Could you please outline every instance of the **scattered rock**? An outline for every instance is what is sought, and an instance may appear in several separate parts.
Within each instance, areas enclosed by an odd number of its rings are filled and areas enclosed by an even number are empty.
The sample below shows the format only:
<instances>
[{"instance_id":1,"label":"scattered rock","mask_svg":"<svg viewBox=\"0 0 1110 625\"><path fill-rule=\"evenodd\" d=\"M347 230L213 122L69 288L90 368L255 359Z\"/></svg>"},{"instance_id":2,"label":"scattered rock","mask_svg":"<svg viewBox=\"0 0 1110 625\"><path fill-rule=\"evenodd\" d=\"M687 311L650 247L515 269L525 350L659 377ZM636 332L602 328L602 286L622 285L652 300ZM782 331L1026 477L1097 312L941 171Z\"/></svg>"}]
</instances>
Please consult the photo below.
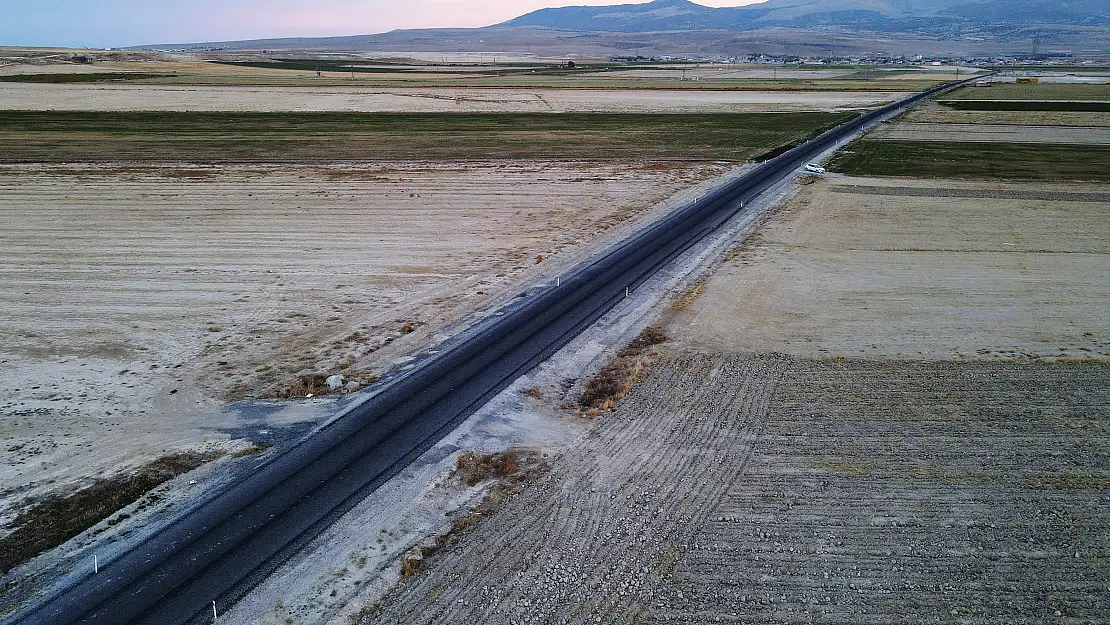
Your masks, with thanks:
<instances>
[{"instance_id":1,"label":"scattered rock","mask_svg":"<svg viewBox=\"0 0 1110 625\"><path fill-rule=\"evenodd\" d=\"M344 376L336 374L338 375L333 375L326 378L325 383L327 387L330 391L336 391L344 387L345 381Z\"/></svg>"}]
</instances>

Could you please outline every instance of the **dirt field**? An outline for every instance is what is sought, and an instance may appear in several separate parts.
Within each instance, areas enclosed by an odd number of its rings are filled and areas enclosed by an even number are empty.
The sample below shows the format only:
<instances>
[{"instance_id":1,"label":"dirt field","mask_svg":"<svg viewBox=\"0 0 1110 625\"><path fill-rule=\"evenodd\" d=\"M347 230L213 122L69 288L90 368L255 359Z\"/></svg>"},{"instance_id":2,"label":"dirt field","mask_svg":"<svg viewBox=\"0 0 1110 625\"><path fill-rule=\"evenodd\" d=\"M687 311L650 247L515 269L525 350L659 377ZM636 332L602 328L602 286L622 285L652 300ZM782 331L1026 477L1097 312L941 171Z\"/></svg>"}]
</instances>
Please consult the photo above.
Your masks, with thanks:
<instances>
[{"instance_id":1,"label":"dirt field","mask_svg":"<svg viewBox=\"0 0 1110 625\"><path fill-rule=\"evenodd\" d=\"M582 256L598 237L627 231L633 218L667 197L731 169L727 164L498 163L368 165L364 167L161 167L33 166L0 168L0 353L6 383L0 391L0 430L7 452L0 463L0 490L6 503L51 489L65 490L76 480L144 460L163 450L226 442L230 435L220 430L246 425L221 406L225 398L281 389L300 373L324 371L362 382L414 346L433 341L444 326L523 281L536 280ZM279 411L272 419L307 419Z\"/></svg>"},{"instance_id":2,"label":"dirt field","mask_svg":"<svg viewBox=\"0 0 1110 625\"><path fill-rule=\"evenodd\" d=\"M1025 185L867 179L836 179L809 186L715 274L700 298L684 311L674 333L684 344L712 351L777 351L800 355L821 354L855 357L1011 358L1020 354L1038 357L1110 357L1106 310L1094 302L1104 301L1110 288L1110 238L1100 224L1108 198L1099 185Z\"/></svg>"},{"instance_id":3,"label":"dirt field","mask_svg":"<svg viewBox=\"0 0 1110 625\"><path fill-rule=\"evenodd\" d=\"M1035 143L1070 145L1110 145L1110 126L1059 126L1012 124L968 123L921 123L902 121L883 126L868 136L871 140L916 141Z\"/></svg>"},{"instance_id":4,"label":"dirt field","mask_svg":"<svg viewBox=\"0 0 1110 625\"><path fill-rule=\"evenodd\" d=\"M1071 101L1103 101L1110 100L1110 85L1094 83L1061 83L1027 84L1004 83L994 84L987 88L977 87L964 87L944 96L944 99L953 100L967 99L972 100L1048 100Z\"/></svg>"},{"instance_id":5,"label":"dirt field","mask_svg":"<svg viewBox=\"0 0 1110 625\"><path fill-rule=\"evenodd\" d=\"M177 111L217 111L304 112L310 111L391 112L718 112L741 111L820 111L865 108L900 99L909 94L898 92L669 91L665 90L545 89L413 88L403 89L294 86L285 87L213 86L171 86L112 84L48 84L0 83L0 110Z\"/></svg>"},{"instance_id":6,"label":"dirt field","mask_svg":"<svg viewBox=\"0 0 1110 625\"><path fill-rule=\"evenodd\" d=\"M900 119L903 121L917 123L974 124L1007 124L1029 126L1063 126L1106 127L1110 126L1110 113L1049 111L983 111L959 110L932 102L927 102L915 107Z\"/></svg>"},{"instance_id":7,"label":"dirt field","mask_svg":"<svg viewBox=\"0 0 1110 625\"><path fill-rule=\"evenodd\" d=\"M1110 451L1110 319L1105 312L1107 239L1098 226L1108 197L1091 187L842 179L809 185L708 279L701 294L665 316L666 344L654 369L538 480L375 606L363 612L361 623L1076 623L1103 622L1110 611L1106 593L1110 473L1104 459Z\"/></svg>"},{"instance_id":8,"label":"dirt field","mask_svg":"<svg viewBox=\"0 0 1110 625\"><path fill-rule=\"evenodd\" d=\"M661 366L543 477L469 535L365 616L361 623L912 623L1042 623L1063 615L1065 623L1098 622L1110 608L1104 588L1108 471L1097 459L1108 450L1106 365L1029 365L859 362L745 356L701 355L675 358Z\"/></svg>"}]
</instances>

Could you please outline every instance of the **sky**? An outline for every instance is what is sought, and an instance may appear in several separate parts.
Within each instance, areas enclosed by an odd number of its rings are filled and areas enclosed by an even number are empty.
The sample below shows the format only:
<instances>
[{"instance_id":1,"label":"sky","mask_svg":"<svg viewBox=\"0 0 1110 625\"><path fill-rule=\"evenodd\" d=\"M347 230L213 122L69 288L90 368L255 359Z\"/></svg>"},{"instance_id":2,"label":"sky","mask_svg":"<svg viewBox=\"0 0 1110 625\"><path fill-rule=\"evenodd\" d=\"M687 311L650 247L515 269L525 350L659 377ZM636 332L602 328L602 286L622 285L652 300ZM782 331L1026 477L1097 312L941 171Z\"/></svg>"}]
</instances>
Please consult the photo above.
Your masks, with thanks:
<instances>
[{"instance_id":1,"label":"sky","mask_svg":"<svg viewBox=\"0 0 1110 625\"><path fill-rule=\"evenodd\" d=\"M405 28L478 27L497 23L543 7L572 5L604 5L637 2L630 0L208 0L0 0L0 46L122 47L147 44L239 40L279 37L370 34ZM737 6L754 3L760 0L698 0L699 4L710 6Z\"/></svg>"}]
</instances>

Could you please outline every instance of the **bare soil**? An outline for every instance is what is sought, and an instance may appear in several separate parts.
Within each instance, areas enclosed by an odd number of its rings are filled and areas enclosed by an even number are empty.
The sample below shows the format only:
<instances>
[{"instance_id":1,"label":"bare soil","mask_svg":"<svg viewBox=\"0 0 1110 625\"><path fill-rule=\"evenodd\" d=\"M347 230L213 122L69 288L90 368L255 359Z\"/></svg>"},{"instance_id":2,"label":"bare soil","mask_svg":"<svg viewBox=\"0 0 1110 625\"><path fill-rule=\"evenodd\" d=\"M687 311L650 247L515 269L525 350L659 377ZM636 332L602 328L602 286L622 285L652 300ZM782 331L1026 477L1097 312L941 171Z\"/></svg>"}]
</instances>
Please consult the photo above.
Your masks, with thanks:
<instances>
[{"instance_id":1,"label":"bare soil","mask_svg":"<svg viewBox=\"0 0 1110 625\"><path fill-rule=\"evenodd\" d=\"M405 582L378 606L365 611L359 623L781 623L938 622L1097 623L1110 608L1102 588L1109 570L1103 557L1110 476L1100 459L1108 450L1106 365L842 361L760 356L701 355L674 357L663 364L542 477Z\"/></svg>"},{"instance_id":2,"label":"bare soil","mask_svg":"<svg viewBox=\"0 0 1110 625\"><path fill-rule=\"evenodd\" d=\"M599 238L628 231L633 221L666 209L665 198L729 170L727 164L609 164L562 162L385 164L361 167L33 166L0 168L0 351L5 383L0 390L0 431L6 451L0 464L1 519L11 519L11 505L26 497L65 490L86 477L114 474L171 450L232 448L229 431L241 431L240 415L223 407L227 399L283 393L300 375L326 373L363 385L415 347L436 342L474 310L510 293L521 282L544 279L585 255ZM259 425L314 418L313 412L273 408Z\"/></svg>"},{"instance_id":3,"label":"bare soil","mask_svg":"<svg viewBox=\"0 0 1110 625\"><path fill-rule=\"evenodd\" d=\"M1059 126L1110 127L1110 114L1095 112L1037 111L983 111L961 110L945 106L930 101L918 105L901 117L901 121L917 123L972 124L1001 124L1027 126Z\"/></svg>"},{"instance_id":4,"label":"bare soil","mask_svg":"<svg viewBox=\"0 0 1110 625\"><path fill-rule=\"evenodd\" d=\"M1072 126L981 123L922 123L905 121L885 125L869 135L870 140L970 142L1038 143L1072 145L1110 145L1110 126Z\"/></svg>"},{"instance_id":5,"label":"bare soil","mask_svg":"<svg viewBox=\"0 0 1110 625\"><path fill-rule=\"evenodd\" d=\"M907 92L827 92L646 90L487 88L396 88L281 86L260 87L195 85L180 86L111 84L48 84L0 83L0 110L166 111L349 112L734 112L757 111L820 111L868 108L905 97Z\"/></svg>"},{"instance_id":6,"label":"bare soil","mask_svg":"<svg viewBox=\"0 0 1110 625\"><path fill-rule=\"evenodd\" d=\"M807 186L716 272L698 299L678 314L680 321L668 334L692 348L716 352L779 352L803 355L948 359L987 358L1110 358L1110 320L1102 303L1110 289L1110 237L1101 226L1106 200L1100 185L1046 185L836 178Z\"/></svg>"}]
</instances>

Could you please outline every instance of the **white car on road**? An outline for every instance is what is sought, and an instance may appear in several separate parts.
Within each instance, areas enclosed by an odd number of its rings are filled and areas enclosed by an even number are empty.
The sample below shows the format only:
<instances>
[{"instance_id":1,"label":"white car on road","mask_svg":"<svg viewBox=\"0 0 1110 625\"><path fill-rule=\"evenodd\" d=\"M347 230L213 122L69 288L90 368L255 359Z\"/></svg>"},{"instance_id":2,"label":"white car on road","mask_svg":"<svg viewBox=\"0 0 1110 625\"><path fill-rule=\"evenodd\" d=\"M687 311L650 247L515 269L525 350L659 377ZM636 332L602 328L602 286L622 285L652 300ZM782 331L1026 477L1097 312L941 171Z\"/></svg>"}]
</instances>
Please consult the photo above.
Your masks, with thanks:
<instances>
[{"instance_id":1,"label":"white car on road","mask_svg":"<svg viewBox=\"0 0 1110 625\"><path fill-rule=\"evenodd\" d=\"M820 174L826 173L826 169L820 165L815 163L810 163L804 166L804 171L808 172Z\"/></svg>"}]
</instances>

